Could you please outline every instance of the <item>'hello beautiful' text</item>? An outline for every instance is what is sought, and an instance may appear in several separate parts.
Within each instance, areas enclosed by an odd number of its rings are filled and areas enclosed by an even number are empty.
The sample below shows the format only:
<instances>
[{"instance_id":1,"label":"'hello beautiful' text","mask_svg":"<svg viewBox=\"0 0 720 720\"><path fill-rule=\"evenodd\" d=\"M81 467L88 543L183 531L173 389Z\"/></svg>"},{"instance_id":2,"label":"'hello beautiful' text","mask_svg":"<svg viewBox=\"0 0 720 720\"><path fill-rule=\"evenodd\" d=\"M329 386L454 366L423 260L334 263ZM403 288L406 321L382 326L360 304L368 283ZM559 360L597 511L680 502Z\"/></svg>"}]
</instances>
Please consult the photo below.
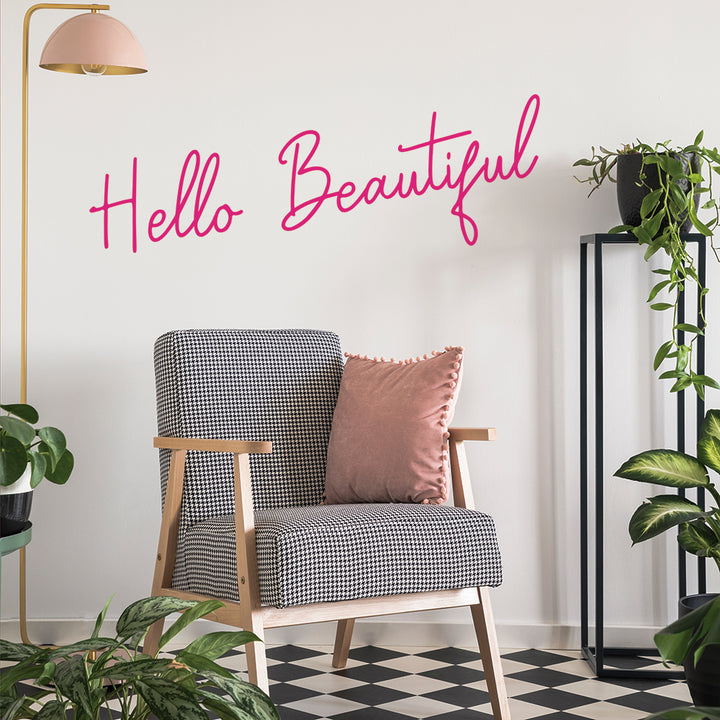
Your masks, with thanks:
<instances>
[{"instance_id":1,"label":"'hello beautiful' text","mask_svg":"<svg viewBox=\"0 0 720 720\"><path fill-rule=\"evenodd\" d=\"M283 147L278 158L281 165L291 164L290 207L280 224L285 231L293 231L307 224L328 200L341 212L348 213L362 204L371 205L380 199L407 198L446 188L457 192L450 213L458 219L462 235L467 245L474 245L478 238L478 224L466 210L465 201L469 192L480 179L490 184L498 179L525 178L532 172L538 160L537 154L528 159L525 155L539 112L540 97L535 94L525 104L517 129L512 161L508 162L501 154L493 163L488 155L482 159L478 140L472 140L463 151L459 168L453 169L451 148L458 154L451 142L471 134L469 130L443 135L437 135L437 112L432 114L428 139L419 143L397 147L400 154L425 150L427 166L424 172L399 173L392 180L386 175L373 176L362 186L347 180L334 189L331 173L324 165L313 164L320 145L320 134L314 129L295 134ZM219 172L220 160L218 153L212 153L203 164L198 150L190 150L180 172L174 210L156 209L147 222L147 236L150 241L159 242L172 233L181 238L191 234L203 238L212 232L223 233L229 230L235 218L243 214L243 210L232 208L229 203L211 204L211 196ZM102 213L104 248L110 248L109 211L127 204L131 211L131 246L134 253L138 251L138 158L133 158L130 196L118 200L110 201L110 175L105 174L103 204L89 208L91 213ZM437 155L444 150L447 161L442 173L437 172Z\"/></svg>"}]
</instances>

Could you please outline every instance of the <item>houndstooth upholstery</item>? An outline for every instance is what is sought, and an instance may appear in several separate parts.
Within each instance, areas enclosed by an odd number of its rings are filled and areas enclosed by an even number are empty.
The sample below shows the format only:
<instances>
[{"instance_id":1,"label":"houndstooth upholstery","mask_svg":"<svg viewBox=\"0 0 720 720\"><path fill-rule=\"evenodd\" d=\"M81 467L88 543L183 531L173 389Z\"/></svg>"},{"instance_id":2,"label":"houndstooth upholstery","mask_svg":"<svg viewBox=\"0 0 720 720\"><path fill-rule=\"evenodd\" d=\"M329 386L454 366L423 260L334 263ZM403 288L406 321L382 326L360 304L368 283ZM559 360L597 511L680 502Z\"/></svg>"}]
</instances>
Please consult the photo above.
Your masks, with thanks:
<instances>
[{"instance_id":1,"label":"houndstooth upholstery","mask_svg":"<svg viewBox=\"0 0 720 720\"><path fill-rule=\"evenodd\" d=\"M479 586L498 586L503 578L493 519L483 513L447 506L412 504L357 504L258 510L255 517L261 603L279 607L417 592ZM190 590L226 599L239 599L235 576L235 528L233 515L225 515L200 522L188 531L186 552Z\"/></svg>"},{"instance_id":2,"label":"houndstooth upholstery","mask_svg":"<svg viewBox=\"0 0 720 720\"><path fill-rule=\"evenodd\" d=\"M156 341L155 356L159 435L164 436L273 441L272 454L250 455L261 602L280 607L301 604L464 587L499 585L503 577L493 519L482 513L454 507L406 504L319 505L323 494L327 447L342 370L342 355L336 334L310 330L188 330L167 333ZM236 568L232 460L229 454L188 452L186 465L173 587L231 600L238 599ZM161 451L161 483L164 502L170 451Z\"/></svg>"},{"instance_id":3,"label":"houndstooth upholstery","mask_svg":"<svg viewBox=\"0 0 720 720\"><path fill-rule=\"evenodd\" d=\"M344 362L336 334L309 330L183 330L164 334L155 343L155 366L159 436L273 441L272 453L251 455L250 462L255 509L319 504L323 496L327 445ZM207 518L234 512L232 456L227 454L188 452L187 457L173 587L188 589L185 565L185 532L190 526ZM161 451L160 460L163 503L169 465L169 451Z\"/></svg>"}]
</instances>

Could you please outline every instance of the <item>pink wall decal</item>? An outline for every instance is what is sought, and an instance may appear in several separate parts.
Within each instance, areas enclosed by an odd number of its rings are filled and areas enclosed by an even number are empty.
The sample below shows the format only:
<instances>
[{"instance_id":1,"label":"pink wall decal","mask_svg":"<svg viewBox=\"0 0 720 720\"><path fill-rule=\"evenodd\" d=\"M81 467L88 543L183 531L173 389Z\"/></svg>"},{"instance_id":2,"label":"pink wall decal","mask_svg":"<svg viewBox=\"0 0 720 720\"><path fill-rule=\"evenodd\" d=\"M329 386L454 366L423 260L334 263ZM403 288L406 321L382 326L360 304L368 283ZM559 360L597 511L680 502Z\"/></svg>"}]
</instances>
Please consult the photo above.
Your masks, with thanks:
<instances>
[{"instance_id":1,"label":"pink wall decal","mask_svg":"<svg viewBox=\"0 0 720 720\"><path fill-rule=\"evenodd\" d=\"M290 208L280 224L287 231L296 230L310 221L327 200L334 200L335 208L344 213L350 212L361 204L371 205L379 199L407 198L412 195L421 196L430 190L437 191L447 188L458 191L450 213L458 218L463 238L468 245L474 245L478 238L477 222L464 210L464 202L469 192L481 177L490 184L497 179L508 180L514 175L520 179L527 177L535 167L539 156L533 156L523 169L523 158L538 116L540 99L536 93L527 100L518 125L512 162L508 165L502 155L498 155L493 170L489 155L478 165L480 150L478 140L472 140L465 150L460 169L454 172L450 162L453 153L440 145L471 134L469 130L440 136L436 135L437 111L432 115L428 140L409 146L398 145L398 152L405 153L427 149L427 169L422 178L413 170L408 177L402 172L392 179L385 174L371 178L361 187L348 180L334 190L330 171L321 164L312 164L320 144L320 134L314 130L306 130L294 136L283 146L278 158L281 165L291 164L290 195ZM321 193L306 198L303 194L303 181L307 176L313 176L312 187L317 187L319 181L325 187ZM447 162L442 179L436 177L435 161L436 150L446 151Z\"/></svg>"},{"instance_id":2,"label":"pink wall decal","mask_svg":"<svg viewBox=\"0 0 720 720\"><path fill-rule=\"evenodd\" d=\"M153 242L160 241L173 231L177 237L181 238L193 233L198 237L204 237L212 231L223 233L230 229L233 219L243 213L243 210L234 210L227 204L218 205L213 214L206 212L210 197L219 172L220 160L218 153L211 153L200 171L200 152L191 149L186 158L180 174L174 212L164 230L162 226L168 219L168 213L163 209L158 209L151 214L147 227L147 236ZM132 188L130 197L110 202L109 197L110 174L105 175L103 205L90 207L90 213L103 212L103 221L104 247L109 249L109 210L127 204L131 206L132 252L137 253L137 158L133 158L132 175ZM194 192L194 201L191 207L187 205Z\"/></svg>"}]
</instances>

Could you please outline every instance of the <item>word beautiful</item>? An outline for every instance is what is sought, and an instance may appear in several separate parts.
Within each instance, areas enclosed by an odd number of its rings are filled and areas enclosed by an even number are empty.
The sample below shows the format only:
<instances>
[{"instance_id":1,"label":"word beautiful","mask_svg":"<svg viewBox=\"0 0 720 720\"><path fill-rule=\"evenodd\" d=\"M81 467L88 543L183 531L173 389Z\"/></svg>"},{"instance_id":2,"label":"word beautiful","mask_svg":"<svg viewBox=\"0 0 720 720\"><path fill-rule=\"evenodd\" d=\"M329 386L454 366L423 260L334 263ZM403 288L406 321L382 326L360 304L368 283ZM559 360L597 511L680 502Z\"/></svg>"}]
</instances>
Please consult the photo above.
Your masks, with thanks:
<instances>
[{"instance_id":1,"label":"word beautiful","mask_svg":"<svg viewBox=\"0 0 720 720\"><path fill-rule=\"evenodd\" d=\"M162 209L155 210L150 217L147 228L148 236L151 241L157 242L163 239L172 231L179 237L184 237L192 233L199 237L203 237L214 231L222 233L230 229L234 217L243 214L243 210L234 210L227 204L219 205L209 220L203 219L219 170L220 159L216 152L210 155L200 171L200 153L196 150L191 150L186 158L180 174L174 212L165 229L160 228L168 219L168 213ZM109 249L109 209L130 204L132 216L132 252L137 253L137 158L133 158L132 188L130 197L112 202L109 199L109 174L105 174L104 195L104 204L89 208L90 213L102 212L104 224L104 247ZM188 203L194 191L194 202L188 207ZM202 222L208 223L205 227L201 227ZM187 172L192 168L189 178Z\"/></svg>"},{"instance_id":2,"label":"word beautiful","mask_svg":"<svg viewBox=\"0 0 720 720\"><path fill-rule=\"evenodd\" d=\"M468 245L474 245L478 237L478 227L472 217L465 212L464 202L468 193L480 178L491 184L497 179L507 180L513 176L522 179L531 173L538 159L537 154L532 158L525 170L521 170L521 163L537 119L539 108L539 96L535 93L527 100L517 130L513 160L506 172L507 162L499 155L492 170L489 156L477 167L480 151L478 142L474 139L467 147L459 170L454 178L450 164L446 165L443 177L439 181L435 176L435 151L440 145L470 134L470 130L437 137L436 132L436 112L432 116L429 140L410 146L398 146L398 151L404 153L427 149L427 171L422 183L414 170L407 180L402 172L392 181L385 175L371 178L359 192L355 183L346 181L336 190L332 190L332 178L327 168L319 165L310 165L320 144L320 134L313 130L304 131L293 137L282 149L278 161L284 165L291 161L287 158L292 155L292 172L290 194L290 209L282 221L283 230L292 231L306 224L328 200L334 200L337 209L346 214L362 204L372 205L377 199L407 198L412 195L421 196L430 190L457 189L457 198L450 213L458 218L462 234ZM307 176L313 187L325 185L321 193L306 199L301 195L300 184ZM453 154L448 151L446 157L449 162ZM310 149L301 149L308 144Z\"/></svg>"}]
</instances>

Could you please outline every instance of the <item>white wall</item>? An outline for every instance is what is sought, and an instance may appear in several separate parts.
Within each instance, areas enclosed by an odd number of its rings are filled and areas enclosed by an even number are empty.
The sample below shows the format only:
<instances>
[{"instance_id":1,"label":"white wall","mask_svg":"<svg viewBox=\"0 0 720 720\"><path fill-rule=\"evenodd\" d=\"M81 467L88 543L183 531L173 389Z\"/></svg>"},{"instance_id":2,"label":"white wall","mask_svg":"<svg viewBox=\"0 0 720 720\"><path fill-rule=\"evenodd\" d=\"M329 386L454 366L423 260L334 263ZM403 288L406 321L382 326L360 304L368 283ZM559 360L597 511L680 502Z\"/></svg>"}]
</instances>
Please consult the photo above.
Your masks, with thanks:
<instances>
[{"instance_id":1,"label":"white wall","mask_svg":"<svg viewBox=\"0 0 720 720\"><path fill-rule=\"evenodd\" d=\"M465 345L467 365L455 423L498 426L498 442L471 450L478 504L497 518L507 577L494 595L497 620L506 628L576 627L579 623L578 476L578 235L606 230L618 222L612 187L592 196L573 179L572 162L598 143L612 148L636 138L690 142L703 127L709 144L720 142L720 102L713 93L717 51L677 18L677 4L662 0L587 4L570 0L487 2L410 0L350 2L276 0L262 3L115 0L111 13L132 28L145 47L151 71L145 76L98 79L31 70L29 398L45 420L66 430L77 466L67 487L42 486L35 496L29 563L29 617L51 619L93 617L114 591L116 610L149 591L160 512L157 459L151 443L155 430L152 343L164 330L187 327L312 327L334 329L348 351L408 358L452 343ZM456 169L469 142L477 139L481 156L512 158L520 114L534 92L541 106L524 158L539 160L528 178L475 184L464 205L480 226L476 245L467 245L450 210L458 194L448 188L405 200L382 200L343 215L328 202L303 228L287 233L280 224L289 207L290 169L277 161L281 149L295 134L312 128L322 136L314 161L330 169L334 189L348 179L361 184L376 174L425 171L426 154L398 153L397 146L427 141L432 113L437 112L438 134L473 132L448 144ZM651 279L634 250L614 251L607 269L608 367L608 475L631 453L672 440L667 388L651 378L651 358L662 334L642 304ZM19 382L20 27L28 3L2 3L2 399L16 402ZM659 625L668 619L666 552L672 541L632 550L625 531L630 512L646 492L619 479L608 479L609 625ZM156 208L173 209L181 164L192 149L220 155L220 172L209 203L244 209L227 232L150 242L144 228ZM138 251L132 254L129 207L111 210L109 249L103 247L102 217L87 210L102 202L104 175L110 173L110 201L129 197L133 157L138 159ZM45 38L69 13L37 13L32 24L31 56L36 62ZM14 557L3 560L3 618L17 617ZM720 26L720 6L711 0L694 3L692 20L708 27ZM714 322L709 343L709 373L719 374ZM629 606L621 603L623 577L628 578ZM711 319L718 317L716 291L710 297ZM710 284L717 284L718 264L710 266Z\"/></svg>"}]
</instances>

